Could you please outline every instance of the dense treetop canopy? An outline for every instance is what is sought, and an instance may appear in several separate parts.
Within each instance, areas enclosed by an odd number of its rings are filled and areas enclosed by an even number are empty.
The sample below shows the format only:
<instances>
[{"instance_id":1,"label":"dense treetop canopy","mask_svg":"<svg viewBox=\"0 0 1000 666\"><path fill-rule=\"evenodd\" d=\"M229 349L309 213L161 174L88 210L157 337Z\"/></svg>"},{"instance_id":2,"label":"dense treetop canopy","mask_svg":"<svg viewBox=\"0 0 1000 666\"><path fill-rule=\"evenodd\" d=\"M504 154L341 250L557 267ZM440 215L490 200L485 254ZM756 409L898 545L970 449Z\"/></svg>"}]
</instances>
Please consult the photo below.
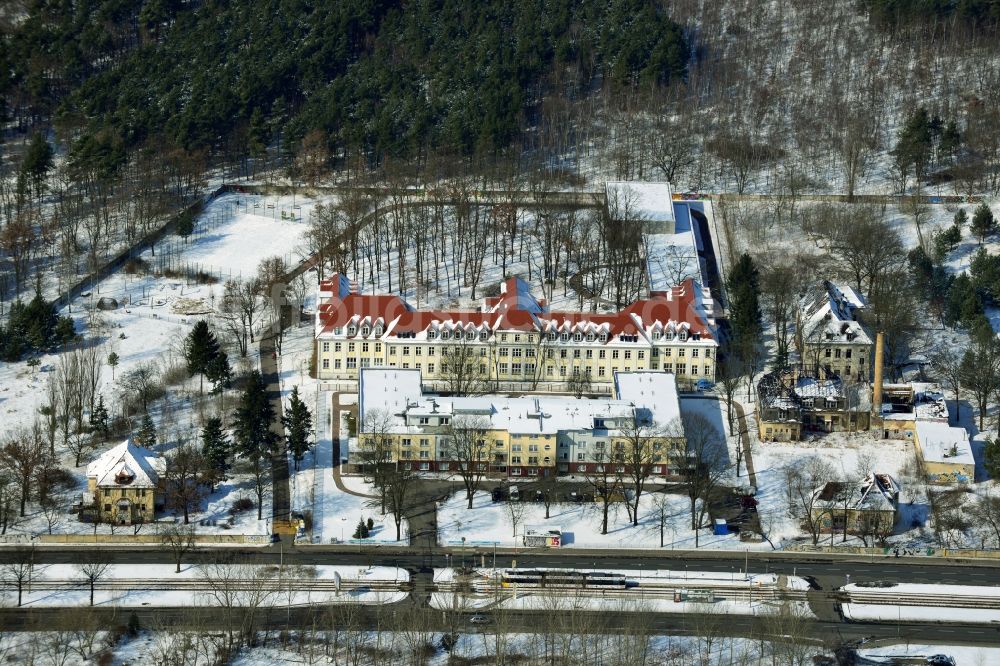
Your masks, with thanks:
<instances>
[{"instance_id":1,"label":"dense treetop canopy","mask_svg":"<svg viewBox=\"0 0 1000 666\"><path fill-rule=\"evenodd\" d=\"M683 33L654 0L394 0L203 0L33 0L26 16L0 43L0 92L8 101L7 113L52 115L68 127L90 134L111 133L132 146L159 134L185 149L216 148L229 140L253 147L254 142L292 144L312 129L321 129L330 139L331 147L357 149L376 155L410 155L430 147L465 152L501 149L517 139L544 93L583 96L599 86L668 83L684 76L690 48Z\"/></svg>"}]
</instances>

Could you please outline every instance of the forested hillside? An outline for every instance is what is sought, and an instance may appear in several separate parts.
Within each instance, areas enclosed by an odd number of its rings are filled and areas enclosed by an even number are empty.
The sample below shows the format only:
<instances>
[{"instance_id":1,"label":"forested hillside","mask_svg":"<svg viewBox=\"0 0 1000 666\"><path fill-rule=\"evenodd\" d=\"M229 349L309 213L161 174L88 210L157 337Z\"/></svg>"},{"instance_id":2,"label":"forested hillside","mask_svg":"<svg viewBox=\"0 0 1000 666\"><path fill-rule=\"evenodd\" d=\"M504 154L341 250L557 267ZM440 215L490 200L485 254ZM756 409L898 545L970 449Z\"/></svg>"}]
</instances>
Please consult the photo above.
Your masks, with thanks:
<instances>
[{"instance_id":1,"label":"forested hillside","mask_svg":"<svg viewBox=\"0 0 1000 666\"><path fill-rule=\"evenodd\" d=\"M8 114L21 127L43 119L85 134L105 131L130 146L157 137L186 150L210 149L235 156L260 153L276 141L281 150L292 151L311 130L321 131L334 152L362 152L369 155L412 156L427 148L463 153L496 151L514 142L545 95L585 96L594 86L662 85L683 78L689 50L681 28L650 0L464 1L458 0L351 0L332 2L297 0L250 0L190 2L175 0L36 0L3 44L1 71L10 73L2 83Z\"/></svg>"}]
</instances>

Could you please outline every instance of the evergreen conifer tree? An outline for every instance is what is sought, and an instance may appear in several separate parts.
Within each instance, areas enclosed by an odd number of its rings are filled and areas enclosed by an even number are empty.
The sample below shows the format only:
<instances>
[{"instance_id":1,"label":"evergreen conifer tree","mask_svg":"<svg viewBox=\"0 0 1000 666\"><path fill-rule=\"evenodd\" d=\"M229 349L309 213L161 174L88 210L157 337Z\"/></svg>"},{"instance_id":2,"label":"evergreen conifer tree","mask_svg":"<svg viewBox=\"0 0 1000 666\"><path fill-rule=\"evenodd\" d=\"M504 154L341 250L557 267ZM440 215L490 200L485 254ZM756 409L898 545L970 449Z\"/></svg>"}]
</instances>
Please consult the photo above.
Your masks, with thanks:
<instances>
[{"instance_id":1,"label":"evergreen conifer tree","mask_svg":"<svg viewBox=\"0 0 1000 666\"><path fill-rule=\"evenodd\" d=\"M212 392L217 393L230 386L232 378L232 372L227 353L220 350L216 356L211 360L205 370L204 376L210 380L213 384Z\"/></svg>"},{"instance_id":2,"label":"evergreen conifer tree","mask_svg":"<svg viewBox=\"0 0 1000 666\"><path fill-rule=\"evenodd\" d=\"M311 446L310 437L312 422L310 411L304 402L300 399L297 385L292 392L289 403L282 418L282 422L287 432L287 445L295 463L295 469L298 470L302 459Z\"/></svg>"},{"instance_id":3,"label":"evergreen conifer tree","mask_svg":"<svg viewBox=\"0 0 1000 666\"><path fill-rule=\"evenodd\" d=\"M953 220L954 226L960 229L968 222L968 218L967 214L964 209L960 208L955 214Z\"/></svg>"},{"instance_id":4,"label":"evergreen conifer tree","mask_svg":"<svg viewBox=\"0 0 1000 666\"><path fill-rule=\"evenodd\" d=\"M201 374L200 390L203 394L203 384L205 376L212 362L220 353L219 343L215 336L210 330L205 320L199 320L187 337L185 347L185 356L190 377L196 374Z\"/></svg>"},{"instance_id":5,"label":"evergreen conifer tree","mask_svg":"<svg viewBox=\"0 0 1000 666\"><path fill-rule=\"evenodd\" d=\"M155 446L157 442L157 435L155 425L148 412L145 412L139 429L134 435L134 441L137 445L148 448Z\"/></svg>"},{"instance_id":6,"label":"evergreen conifer tree","mask_svg":"<svg viewBox=\"0 0 1000 666\"><path fill-rule=\"evenodd\" d=\"M89 419L90 424L94 431L99 434L102 440L107 438L109 415L103 400L103 394L99 394L97 402L91 412Z\"/></svg>"},{"instance_id":7,"label":"evergreen conifer tree","mask_svg":"<svg viewBox=\"0 0 1000 666\"><path fill-rule=\"evenodd\" d=\"M257 495L258 520L262 519L262 502L269 478L267 473L269 462L278 441L278 435L271 430L271 426L275 419L275 413L267 392L267 386L259 371L254 370L249 377L247 386L234 413L234 451L250 463Z\"/></svg>"},{"instance_id":8,"label":"evergreen conifer tree","mask_svg":"<svg viewBox=\"0 0 1000 666\"><path fill-rule=\"evenodd\" d=\"M996 221L988 205L984 201L975 211L972 219L971 230L974 235L978 238L981 245L984 242L986 237L990 235L996 231Z\"/></svg>"},{"instance_id":9,"label":"evergreen conifer tree","mask_svg":"<svg viewBox=\"0 0 1000 666\"><path fill-rule=\"evenodd\" d=\"M228 461L231 451L231 443L220 418L208 418L203 428L201 435L203 448L202 453L209 469L214 483L216 479L221 478L228 467Z\"/></svg>"},{"instance_id":10,"label":"evergreen conifer tree","mask_svg":"<svg viewBox=\"0 0 1000 666\"><path fill-rule=\"evenodd\" d=\"M749 254L743 253L733 267L727 281L727 287L730 303L730 321L732 329L733 347L743 360L753 358L753 351L760 341L762 330L761 320L762 316L760 301L759 272L754 261Z\"/></svg>"}]
</instances>

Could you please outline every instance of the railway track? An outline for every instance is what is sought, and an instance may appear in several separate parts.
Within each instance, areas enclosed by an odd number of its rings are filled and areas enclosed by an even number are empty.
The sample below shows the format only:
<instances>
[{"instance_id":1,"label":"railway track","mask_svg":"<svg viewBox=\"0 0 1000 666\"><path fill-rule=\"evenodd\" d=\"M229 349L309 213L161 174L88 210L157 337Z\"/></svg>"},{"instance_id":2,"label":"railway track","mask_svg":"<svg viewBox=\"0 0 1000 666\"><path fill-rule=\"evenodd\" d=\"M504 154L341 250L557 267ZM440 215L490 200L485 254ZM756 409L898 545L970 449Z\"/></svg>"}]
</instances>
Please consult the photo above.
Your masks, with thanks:
<instances>
[{"instance_id":1,"label":"railway track","mask_svg":"<svg viewBox=\"0 0 1000 666\"><path fill-rule=\"evenodd\" d=\"M289 580L271 579L246 579L242 580L224 582L227 590L238 591L257 590L263 588L284 592L293 591L327 592L346 591L411 591L414 585L409 581L377 580L367 581L345 580L338 582L334 580L306 579ZM166 579L120 579L95 581L93 590L118 592L137 591L208 591L214 589L212 582L196 579ZM89 582L79 579L45 579L26 582L23 587L24 591L61 591L69 589L89 589ZM10 582L0 583L0 589L16 593L17 589L16 585Z\"/></svg>"}]
</instances>

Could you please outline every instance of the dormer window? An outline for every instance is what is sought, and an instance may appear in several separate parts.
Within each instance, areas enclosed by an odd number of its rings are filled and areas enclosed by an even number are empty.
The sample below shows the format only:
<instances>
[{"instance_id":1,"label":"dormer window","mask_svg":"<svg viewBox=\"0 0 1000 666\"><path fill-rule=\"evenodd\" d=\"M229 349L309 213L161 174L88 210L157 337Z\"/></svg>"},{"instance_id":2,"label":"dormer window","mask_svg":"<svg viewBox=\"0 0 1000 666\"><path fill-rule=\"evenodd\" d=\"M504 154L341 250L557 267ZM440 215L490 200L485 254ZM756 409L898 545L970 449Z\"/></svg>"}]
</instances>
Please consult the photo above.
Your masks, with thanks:
<instances>
[{"instance_id":1,"label":"dormer window","mask_svg":"<svg viewBox=\"0 0 1000 666\"><path fill-rule=\"evenodd\" d=\"M343 333L343 327L335 327L334 330L334 334L337 335L342 335Z\"/></svg>"},{"instance_id":2,"label":"dormer window","mask_svg":"<svg viewBox=\"0 0 1000 666\"><path fill-rule=\"evenodd\" d=\"M355 336L357 333L357 327L353 325L350 325L347 330L347 335L350 336Z\"/></svg>"},{"instance_id":3,"label":"dormer window","mask_svg":"<svg viewBox=\"0 0 1000 666\"><path fill-rule=\"evenodd\" d=\"M484 342L488 340L489 334L488 330L484 330L479 333L479 339Z\"/></svg>"},{"instance_id":4,"label":"dormer window","mask_svg":"<svg viewBox=\"0 0 1000 666\"><path fill-rule=\"evenodd\" d=\"M576 333L575 335L574 333L574 341L578 341L576 342L582 341L583 337L584 336L580 333Z\"/></svg>"},{"instance_id":5,"label":"dormer window","mask_svg":"<svg viewBox=\"0 0 1000 666\"><path fill-rule=\"evenodd\" d=\"M655 342L655 340L660 340L662 334L658 331L652 333L652 338Z\"/></svg>"},{"instance_id":6,"label":"dormer window","mask_svg":"<svg viewBox=\"0 0 1000 666\"><path fill-rule=\"evenodd\" d=\"M468 331L466 335L466 339L470 341L474 341L476 339L476 335L475 331L471 330L469 331Z\"/></svg>"},{"instance_id":7,"label":"dormer window","mask_svg":"<svg viewBox=\"0 0 1000 666\"><path fill-rule=\"evenodd\" d=\"M437 334L435 331L431 330L427 332L427 339L429 340L433 340L437 338Z\"/></svg>"},{"instance_id":8,"label":"dormer window","mask_svg":"<svg viewBox=\"0 0 1000 666\"><path fill-rule=\"evenodd\" d=\"M668 341L672 341L674 336L673 332L668 331L664 333L664 339Z\"/></svg>"},{"instance_id":9,"label":"dormer window","mask_svg":"<svg viewBox=\"0 0 1000 666\"><path fill-rule=\"evenodd\" d=\"M588 333L587 336L587 341L589 342L593 342L595 339L595 335L592 333Z\"/></svg>"},{"instance_id":10,"label":"dormer window","mask_svg":"<svg viewBox=\"0 0 1000 666\"><path fill-rule=\"evenodd\" d=\"M569 340L569 334L567 333L562 333L560 337L561 341L565 342Z\"/></svg>"},{"instance_id":11,"label":"dormer window","mask_svg":"<svg viewBox=\"0 0 1000 666\"><path fill-rule=\"evenodd\" d=\"M450 339L451 335L449 331L442 331L441 334L441 338L442 340L446 340Z\"/></svg>"},{"instance_id":12,"label":"dormer window","mask_svg":"<svg viewBox=\"0 0 1000 666\"><path fill-rule=\"evenodd\" d=\"M602 333L600 336L600 342L605 343L608 341L608 337L607 333Z\"/></svg>"},{"instance_id":13,"label":"dormer window","mask_svg":"<svg viewBox=\"0 0 1000 666\"><path fill-rule=\"evenodd\" d=\"M678 335L679 340L683 342L687 340L687 331L685 330L681 330Z\"/></svg>"},{"instance_id":14,"label":"dormer window","mask_svg":"<svg viewBox=\"0 0 1000 666\"><path fill-rule=\"evenodd\" d=\"M370 335L371 331L370 327L366 325L361 329L361 333L363 337L367 337Z\"/></svg>"},{"instance_id":15,"label":"dormer window","mask_svg":"<svg viewBox=\"0 0 1000 666\"><path fill-rule=\"evenodd\" d=\"M381 326L378 326L374 328L374 335L375 337L379 337L383 334L383 330Z\"/></svg>"},{"instance_id":16,"label":"dormer window","mask_svg":"<svg viewBox=\"0 0 1000 666\"><path fill-rule=\"evenodd\" d=\"M546 334L546 338L550 341L554 341L556 338L556 333L551 331Z\"/></svg>"}]
</instances>

